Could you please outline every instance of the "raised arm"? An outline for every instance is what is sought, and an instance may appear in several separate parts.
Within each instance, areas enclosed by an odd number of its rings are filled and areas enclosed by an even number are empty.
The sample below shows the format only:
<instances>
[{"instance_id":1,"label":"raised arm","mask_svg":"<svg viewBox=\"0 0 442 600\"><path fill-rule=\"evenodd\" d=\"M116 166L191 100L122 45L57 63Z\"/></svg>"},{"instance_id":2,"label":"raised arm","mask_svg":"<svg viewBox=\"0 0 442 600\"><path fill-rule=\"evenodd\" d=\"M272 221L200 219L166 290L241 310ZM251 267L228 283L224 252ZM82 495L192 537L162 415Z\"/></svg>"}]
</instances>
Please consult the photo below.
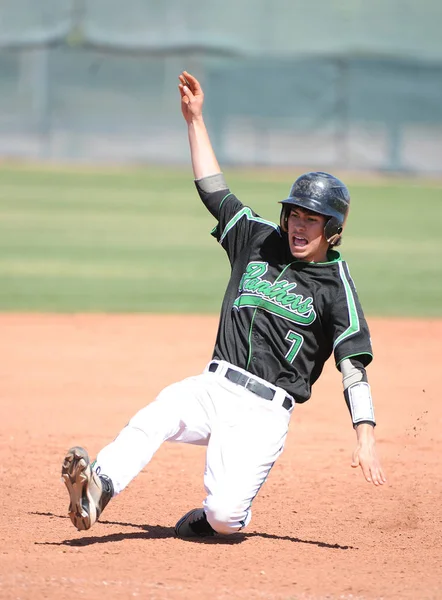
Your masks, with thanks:
<instances>
[{"instance_id":1,"label":"raised arm","mask_svg":"<svg viewBox=\"0 0 442 600\"><path fill-rule=\"evenodd\" d=\"M202 110L204 101L204 94L200 84L197 79L186 71L183 71L179 76L179 89L181 97L181 110L188 127L188 136L191 154L192 167L195 179L198 180L211 175L217 174L221 172L219 165L212 147L208 132L204 122Z\"/></svg>"}]
</instances>

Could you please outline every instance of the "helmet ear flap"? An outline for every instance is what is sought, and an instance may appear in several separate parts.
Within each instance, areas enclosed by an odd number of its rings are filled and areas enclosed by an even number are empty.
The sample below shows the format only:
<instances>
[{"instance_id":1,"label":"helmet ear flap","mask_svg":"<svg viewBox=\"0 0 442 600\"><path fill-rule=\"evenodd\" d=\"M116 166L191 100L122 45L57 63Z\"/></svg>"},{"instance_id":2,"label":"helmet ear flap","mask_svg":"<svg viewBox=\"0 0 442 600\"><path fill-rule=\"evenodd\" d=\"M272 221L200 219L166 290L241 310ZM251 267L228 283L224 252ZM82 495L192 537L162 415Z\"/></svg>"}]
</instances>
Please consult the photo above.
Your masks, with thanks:
<instances>
[{"instance_id":1,"label":"helmet ear flap","mask_svg":"<svg viewBox=\"0 0 442 600\"><path fill-rule=\"evenodd\" d=\"M288 217L291 209L290 205L284 204L282 206L280 217L280 226L282 230L282 231L287 232L288 230Z\"/></svg>"},{"instance_id":2,"label":"helmet ear flap","mask_svg":"<svg viewBox=\"0 0 442 600\"><path fill-rule=\"evenodd\" d=\"M327 241L331 246L336 246L340 244L343 227L343 225L339 222L337 218L331 217L327 222L324 229L324 234Z\"/></svg>"}]
</instances>

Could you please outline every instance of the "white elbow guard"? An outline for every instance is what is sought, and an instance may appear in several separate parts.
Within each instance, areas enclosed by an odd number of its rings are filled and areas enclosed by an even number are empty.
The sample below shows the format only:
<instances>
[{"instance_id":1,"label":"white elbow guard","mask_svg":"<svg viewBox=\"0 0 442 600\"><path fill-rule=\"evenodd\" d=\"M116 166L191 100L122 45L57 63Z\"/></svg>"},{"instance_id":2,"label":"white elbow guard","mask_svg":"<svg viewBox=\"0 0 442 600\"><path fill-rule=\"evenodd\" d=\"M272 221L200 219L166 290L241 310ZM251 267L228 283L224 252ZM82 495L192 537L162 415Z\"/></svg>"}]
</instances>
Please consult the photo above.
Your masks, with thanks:
<instances>
[{"instance_id":1,"label":"white elbow guard","mask_svg":"<svg viewBox=\"0 0 442 600\"><path fill-rule=\"evenodd\" d=\"M363 422L371 422L374 426L375 420L374 409L371 394L370 385L366 382L361 381L351 384L344 392L345 399L351 414L352 420L354 425Z\"/></svg>"}]
</instances>

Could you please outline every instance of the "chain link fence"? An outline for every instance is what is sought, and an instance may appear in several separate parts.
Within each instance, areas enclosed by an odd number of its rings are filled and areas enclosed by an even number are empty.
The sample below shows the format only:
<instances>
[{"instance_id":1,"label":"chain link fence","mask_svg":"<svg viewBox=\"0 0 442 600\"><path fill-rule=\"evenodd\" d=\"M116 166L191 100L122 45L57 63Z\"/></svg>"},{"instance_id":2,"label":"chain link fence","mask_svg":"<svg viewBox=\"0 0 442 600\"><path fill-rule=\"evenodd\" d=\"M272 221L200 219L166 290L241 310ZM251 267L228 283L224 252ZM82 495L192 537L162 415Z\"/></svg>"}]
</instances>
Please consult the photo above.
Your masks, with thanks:
<instances>
[{"instance_id":1,"label":"chain link fence","mask_svg":"<svg viewBox=\"0 0 442 600\"><path fill-rule=\"evenodd\" d=\"M90 162L124 162L188 163L188 151L177 91L177 76L184 67L200 78L206 93L205 114L217 154L225 165L315 165L319 167L433 173L442 173L442 3L438 0L373 0L369 3L358 0L262 0L125 0L4 0L0 5L0 155L11 158Z\"/></svg>"}]
</instances>

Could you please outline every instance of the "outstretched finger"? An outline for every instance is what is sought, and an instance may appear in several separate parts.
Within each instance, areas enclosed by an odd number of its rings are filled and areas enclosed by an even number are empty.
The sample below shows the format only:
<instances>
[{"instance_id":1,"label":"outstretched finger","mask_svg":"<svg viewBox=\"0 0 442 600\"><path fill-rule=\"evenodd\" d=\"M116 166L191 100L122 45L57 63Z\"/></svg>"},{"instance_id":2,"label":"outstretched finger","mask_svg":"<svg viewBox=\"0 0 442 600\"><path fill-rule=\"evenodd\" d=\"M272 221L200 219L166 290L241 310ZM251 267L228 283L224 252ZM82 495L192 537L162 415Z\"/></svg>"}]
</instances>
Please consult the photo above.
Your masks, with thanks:
<instances>
[{"instance_id":1,"label":"outstretched finger","mask_svg":"<svg viewBox=\"0 0 442 600\"><path fill-rule=\"evenodd\" d=\"M198 80L192 75L188 72L183 70L182 75L184 77L185 81L184 83L190 88L192 92L196 95L202 94L202 89L200 84Z\"/></svg>"},{"instance_id":2,"label":"outstretched finger","mask_svg":"<svg viewBox=\"0 0 442 600\"><path fill-rule=\"evenodd\" d=\"M180 90L181 91L182 89L182 97L187 96L189 102L191 102L195 97L195 95L187 84L183 82L184 83L179 84Z\"/></svg>"},{"instance_id":3,"label":"outstretched finger","mask_svg":"<svg viewBox=\"0 0 442 600\"><path fill-rule=\"evenodd\" d=\"M363 461L359 460L359 465L362 471L363 475L366 480L366 481L371 483L373 481L370 467Z\"/></svg>"},{"instance_id":4,"label":"outstretched finger","mask_svg":"<svg viewBox=\"0 0 442 600\"><path fill-rule=\"evenodd\" d=\"M371 470L370 473L371 482L376 486L379 486L381 482L380 481L378 474L376 470L375 471Z\"/></svg>"},{"instance_id":5,"label":"outstretched finger","mask_svg":"<svg viewBox=\"0 0 442 600\"><path fill-rule=\"evenodd\" d=\"M367 482L372 483L373 483L376 485L378 484L374 482L371 472L368 470L363 468L362 465L361 466L363 473L364 476Z\"/></svg>"},{"instance_id":6,"label":"outstretched finger","mask_svg":"<svg viewBox=\"0 0 442 600\"><path fill-rule=\"evenodd\" d=\"M372 475L373 483L376 485L382 485L386 482L386 478L382 470L382 468L378 467L374 468L376 469L372 469Z\"/></svg>"},{"instance_id":7,"label":"outstretched finger","mask_svg":"<svg viewBox=\"0 0 442 600\"><path fill-rule=\"evenodd\" d=\"M187 81L190 85L200 86L199 85L199 83L197 79L191 74L188 71L184 70L183 72L182 70L182 75Z\"/></svg>"}]
</instances>

